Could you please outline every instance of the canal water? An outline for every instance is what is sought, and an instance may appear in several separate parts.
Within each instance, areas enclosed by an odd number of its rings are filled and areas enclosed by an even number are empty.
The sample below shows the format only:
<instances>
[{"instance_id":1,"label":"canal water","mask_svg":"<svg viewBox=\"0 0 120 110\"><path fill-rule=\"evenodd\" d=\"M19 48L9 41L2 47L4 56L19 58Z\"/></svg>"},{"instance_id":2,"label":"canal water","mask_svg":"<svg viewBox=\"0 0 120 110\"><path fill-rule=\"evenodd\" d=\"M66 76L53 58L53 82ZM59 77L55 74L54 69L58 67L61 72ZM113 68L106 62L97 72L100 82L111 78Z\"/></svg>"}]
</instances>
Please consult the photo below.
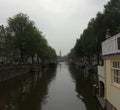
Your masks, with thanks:
<instances>
[{"instance_id":1,"label":"canal water","mask_svg":"<svg viewBox=\"0 0 120 110\"><path fill-rule=\"evenodd\" d=\"M56 67L50 69L46 69L41 72L42 71L28 73L7 81L0 84L0 110L102 110L98 102L95 97L93 87L91 83L91 75L87 73L83 72L85 71L80 69L73 66L69 66L67 63L63 62L64 63L60 62Z\"/></svg>"}]
</instances>

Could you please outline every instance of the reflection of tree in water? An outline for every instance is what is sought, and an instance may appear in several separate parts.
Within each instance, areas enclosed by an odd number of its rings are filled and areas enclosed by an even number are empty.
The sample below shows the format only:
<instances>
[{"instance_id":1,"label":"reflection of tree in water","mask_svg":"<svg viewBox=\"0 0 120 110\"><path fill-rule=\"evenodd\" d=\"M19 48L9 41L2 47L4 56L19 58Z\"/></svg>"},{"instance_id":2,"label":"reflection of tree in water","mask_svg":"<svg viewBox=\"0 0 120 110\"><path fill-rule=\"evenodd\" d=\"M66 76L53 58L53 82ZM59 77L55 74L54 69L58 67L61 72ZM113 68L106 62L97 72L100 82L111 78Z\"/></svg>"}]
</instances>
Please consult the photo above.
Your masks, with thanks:
<instances>
[{"instance_id":1,"label":"reflection of tree in water","mask_svg":"<svg viewBox=\"0 0 120 110\"><path fill-rule=\"evenodd\" d=\"M6 82L1 84L0 87L0 110L32 110L41 110L41 106L43 101L45 101L46 97L47 97L48 87L49 84L55 76L56 74L56 68L52 68L42 72L42 76L41 78L41 73L36 72L34 73L29 73L25 75L18 77Z\"/></svg>"},{"instance_id":2,"label":"reflection of tree in water","mask_svg":"<svg viewBox=\"0 0 120 110\"><path fill-rule=\"evenodd\" d=\"M56 74L55 68L44 72L43 73L41 80L40 79L36 86L34 90L33 90L31 94L30 93L27 99L23 104L21 108L21 110L39 110L37 109L41 110L42 104L45 103L47 97L48 91L48 86L49 84L55 76Z\"/></svg>"},{"instance_id":3,"label":"reflection of tree in water","mask_svg":"<svg viewBox=\"0 0 120 110\"><path fill-rule=\"evenodd\" d=\"M60 71L61 73L62 66L61 62L59 62L59 65Z\"/></svg>"},{"instance_id":4,"label":"reflection of tree in water","mask_svg":"<svg viewBox=\"0 0 120 110\"><path fill-rule=\"evenodd\" d=\"M99 104L98 103L97 99L95 98L93 92L94 94L93 88L91 82L92 84L91 79L92 81L92 75L84 72L84 71L80 69L73 66L69 66L69 68L71 75L75 82L76 86L76 92L78 93L77 97L81 99L86 105L87 110L102 110Z\"/></svg>"}]
</instances>

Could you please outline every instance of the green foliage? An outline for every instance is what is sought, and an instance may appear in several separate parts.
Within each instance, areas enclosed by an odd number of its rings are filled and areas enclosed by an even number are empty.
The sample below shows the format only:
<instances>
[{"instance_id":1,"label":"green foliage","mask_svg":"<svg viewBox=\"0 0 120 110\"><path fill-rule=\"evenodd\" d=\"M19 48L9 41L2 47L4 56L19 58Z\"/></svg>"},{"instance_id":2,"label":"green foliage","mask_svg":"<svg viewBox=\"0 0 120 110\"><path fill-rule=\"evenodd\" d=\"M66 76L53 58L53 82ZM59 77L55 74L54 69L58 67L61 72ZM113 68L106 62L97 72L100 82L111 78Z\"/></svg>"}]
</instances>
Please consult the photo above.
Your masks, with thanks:
<instances>
[{"instance_id":1,"label":"green foliage","mask_svg":"<svg viewBox=\"0 0 120 110\"><path fill-rule=\"evenodd\" d=\"M106 28L109 28L112 35L116 34L116 30L117 28L120 24L120 0L110 0L107 5L105 5L104 13L105 17L104 16L105 22L104 21Z\"/></svg>"},{"instance_id":2,"label":"green foliage","mask_svg":"<svg viewBox=\"0 0 120 110\"><path fill-rule=\"evenodd\" d=\"M35 26L33 22L34 21L29 20L29 18L26 14L20 13L8 19L8 25L6 29L5 29L7 34L6 35L6 40L8 47L9 45L10 52L12 55L13 59L18 59L20 58L22 62L25 62L25 60L31 57L32 59L32 61L34 57L37 56L37 59L50 59L48 60L54 59L56 58L56 54L54 49L48 45L47 41L42 34Z\"/></svg>"},{"instance_id":3,"label":"green foliage","mask_svg":"<svg viewBox=\"0 0 120 110\"><path fill-rule=\"evenodd\" d=\"M52 47L48 46L47 49L47 56L48 54L47 58L50 60L53 59L51 60L55 60L57 57L56 53L54 49Z\"/></svg>"},{"instance_id":4,"label":"green foliage","mask_svg":"<svg viewBox=\"0 0 120 110\"><path fill-rule=\"evenodd\" d=\"M68 57L73 59L76 60L77 56L77 55L74 48L73 47L70 51L70 54L68 54Z\"/></svg>"},{"instance_id":5,"label":"green foliage","mask_svg":"<svg viewBox=\"0 0 120 110\"><path fill-rule=\"evenodd\" d=\"M118 34L120 31L120 27L119 25L116 31Z\"/></svg>"}]
</instances>

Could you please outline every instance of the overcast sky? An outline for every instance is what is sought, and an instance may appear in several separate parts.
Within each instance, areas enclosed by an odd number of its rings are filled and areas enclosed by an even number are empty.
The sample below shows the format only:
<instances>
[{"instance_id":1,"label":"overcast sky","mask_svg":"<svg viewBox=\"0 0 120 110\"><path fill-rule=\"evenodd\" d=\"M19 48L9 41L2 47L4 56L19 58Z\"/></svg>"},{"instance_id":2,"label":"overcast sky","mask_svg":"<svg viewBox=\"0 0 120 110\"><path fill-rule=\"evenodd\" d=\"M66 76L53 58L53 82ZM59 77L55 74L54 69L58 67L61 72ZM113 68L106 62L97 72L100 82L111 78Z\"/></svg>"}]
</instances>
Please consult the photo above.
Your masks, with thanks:
<instances>
[{"instance_id":1,"label":"overcast sky","mask_svg":"<svg viewBox=\"0 0 120 110\"><path fill-rule=\"evenodd\" d=\"M100 11L102 12L105 4L110 0L0 0L0 25L2 24L6 25L7 21L8 18L11 17L20 12L27 14L30 18L30 19L34 21L36 26L38 27L40 31L42 31L49 44L50 45L55 49L57 54L59 54L60 49L63 55L67 54L74 45L76 41L76 39L80 37L80 35L87 26L87 25L91 18L95 17L97 12Z\"/></svg>"}]
</instances>

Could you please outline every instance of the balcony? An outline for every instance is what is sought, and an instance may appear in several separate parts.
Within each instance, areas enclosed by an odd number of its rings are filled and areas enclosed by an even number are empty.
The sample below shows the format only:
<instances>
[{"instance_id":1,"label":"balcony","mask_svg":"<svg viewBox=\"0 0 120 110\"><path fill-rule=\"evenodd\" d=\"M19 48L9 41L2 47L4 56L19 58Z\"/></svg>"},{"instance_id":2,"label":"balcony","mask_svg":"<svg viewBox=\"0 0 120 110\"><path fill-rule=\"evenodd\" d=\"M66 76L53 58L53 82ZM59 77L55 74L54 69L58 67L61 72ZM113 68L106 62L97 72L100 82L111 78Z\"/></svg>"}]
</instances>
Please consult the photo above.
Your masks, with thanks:
<instances>
[{"instance_id":1,"label":"balcony","mask_svg":"<svg viewBox=\"0 0 120 110\"><path fill-rule=\"evenodd\" d=\"M103 42L102 43L102 55L106 55L119 54L120 52L120 33L119 33L114 36L107 39Z\"/></svg>"},{"instance_id":2,"label":"balcony","mask_svg":"<svg viewBox=\"0 0 120 110\"><path fill-rule=\"evenodd\" d=\"M104 66L98 66L97 72L100 77L104 78Z\"/></svg>"}]
</instances>

